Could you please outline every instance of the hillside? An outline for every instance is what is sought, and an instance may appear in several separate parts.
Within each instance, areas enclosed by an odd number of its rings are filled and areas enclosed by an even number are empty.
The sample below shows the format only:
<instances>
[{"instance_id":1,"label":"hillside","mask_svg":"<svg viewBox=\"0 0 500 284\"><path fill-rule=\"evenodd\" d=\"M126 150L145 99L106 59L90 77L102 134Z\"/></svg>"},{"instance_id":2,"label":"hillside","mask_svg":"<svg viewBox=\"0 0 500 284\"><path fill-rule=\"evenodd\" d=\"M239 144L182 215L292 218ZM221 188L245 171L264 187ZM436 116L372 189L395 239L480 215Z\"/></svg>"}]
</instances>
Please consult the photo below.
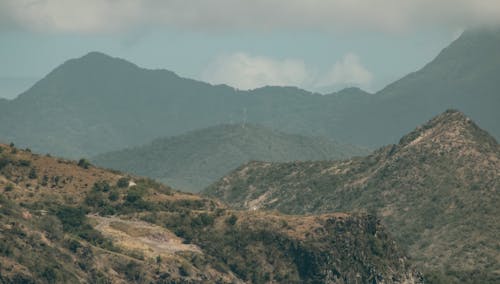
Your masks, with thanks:
<instances>
[{"instance_id":1,"label":"hillside","mask_svg":"<svg viewBox=\"0 0 500 284\"><path fill-rule=\"evenodd\" d=\"M223 125L190 132L179 136L157 139L151 143L140 147L126 149L103 154L92 159L95 164L100 166L124 171L161 180L177 189L198 192L242 164L255 160L280 162L302 160L336 160L369 153L366 150L348 145L344 145L322 138L311 138L303 136L287 134L256 125L244 124L240 125Z\"/></svg>"},{"instance_id":2,"label":"hillside","mask_svg":"<svg viewBox=\"0 0 500 284\"><path fill-rule=\"evenodd\" d=\"M499 126L500 116L498 109L500 105L500 97L499 93L500 85L496 75L500 72L500 30L471 30L465 32L447 47L432 61L416 72L412 73L389 85L375 95L376 99L371 102L368 108L355 109L347 114L346 119L349 123L350 129L362 128L362 132L352 132L352 141L360 141L366 137L373 143L380 145L396 142L398 138L410 131L416 125L437 115L447 109L459 109L498 139L500 139L500 130Z\"/></svg>"},{"instance_id":3,"label":"hillside","mask_svg":"<svg viewBox=\"0 0 500 284\"><path fill-rule=\"evenodd\" d=\"M263 283L353 283L358 281L384 283L423 283L420 274L413 271L404 255L373 215L333 213L313 216L294 216L268 212L231 211L216 201L196 195L181 193L151 180L99 169L82 160L76 162L39 155L7 145L0 145L0 282L5 283Z\"/></svg>"},{"instance_id":4,"label":"hillside","mask_svg":"<svg viewBox=\"0 0 500 284\"><path fill-rule=\"evenodd\" d=\"M244 165L206 190L207 194L225 201L237 208L276 209L282 212L296 214L341 211L368 211L378 214L391 232L417 262L417 266L437 283L497 283L500 279L499 239L500 227L499 193L500 189L500 146L493 138L460 112L451 110L441 114L402 138L398 144L381 148L367 157L337 162L310 162L276 163L254 162Z\"/></svg>"},{"instance_id":5,"label":"hillside","mask_svg":"<svg viewBox=\"0 0 500 284\"><path fill-rule=\"evenodd\" d=\"M500 112L496 109L500 104L498 92L500 81L494 76L500 72L500 32L496 30L467 31L423 68L395 82L374 95L353 88L329 95L314 94L294 87L266 87L249 91L242 91L223 85L216 86L193 80L182 78L170 71L144 69L124 60L93 52L80 58L67 61L14 100L8 101L0 115L0 138L4 141L12 141L24 147L30 146L34 151L78 158L144 144L158 137L175 136L190 131L227 123L233 124L246 121L289 133L294 133L309 136L321 136L356 145L377 146L393 143L416 124L429 119L449 108L460 109L496 137L500 139Z\"/></svg>"}]
</instances>

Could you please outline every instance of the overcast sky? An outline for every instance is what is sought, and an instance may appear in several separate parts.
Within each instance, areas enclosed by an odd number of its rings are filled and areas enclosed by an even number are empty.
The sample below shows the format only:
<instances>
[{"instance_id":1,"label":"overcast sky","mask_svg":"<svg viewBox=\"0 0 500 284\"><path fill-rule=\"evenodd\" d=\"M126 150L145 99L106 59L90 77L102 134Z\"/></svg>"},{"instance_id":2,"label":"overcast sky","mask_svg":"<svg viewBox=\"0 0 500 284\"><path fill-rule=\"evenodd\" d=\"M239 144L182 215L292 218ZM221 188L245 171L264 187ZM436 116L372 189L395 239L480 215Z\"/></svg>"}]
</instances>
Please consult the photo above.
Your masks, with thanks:
<instances>
[{"instance_id":1,"label":"overcast sky","mask_svg":"<svg viewBox=\"0 0 500 284\"><path fill-rule=\"evenodd\" d=\"M373 92L400 77L421 67L459 35L462 30L479 26L497 26L500 21L500 0L258 0L4 0L0 0L0 96L13 97L67 59L81 56L91 51L100 51L110 55L124 58L146 68L165 68L184 76L215 83L224 83L243 89L248 89L268 85L292 85L315 91L328 92L348 86L357 86Z\"/></svg>"}]
</instances>

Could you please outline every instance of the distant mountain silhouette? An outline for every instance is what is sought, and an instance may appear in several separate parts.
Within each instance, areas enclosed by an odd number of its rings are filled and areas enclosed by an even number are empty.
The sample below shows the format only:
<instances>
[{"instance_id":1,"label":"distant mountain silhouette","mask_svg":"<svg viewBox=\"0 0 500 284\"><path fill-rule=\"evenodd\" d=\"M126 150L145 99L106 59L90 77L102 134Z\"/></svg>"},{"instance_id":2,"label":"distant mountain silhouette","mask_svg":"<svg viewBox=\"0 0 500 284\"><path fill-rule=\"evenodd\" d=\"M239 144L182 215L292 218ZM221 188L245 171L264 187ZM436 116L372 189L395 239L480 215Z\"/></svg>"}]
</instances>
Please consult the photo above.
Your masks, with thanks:
<instances>
[{"instance_id":1,"label":"distant mountain silhouette","mask_svg":"<svg viewBox=\"0 0 500 284\"><path fill-rule=\"evenodd\" d=\"M410 74L388 86L373 96L373 100L367 107L349 112L346 117L346 123L352 127L346 129L361 129L365 131L352 131L349 141L361 141L365 138L369 138L372 144L380 145L397 141L398 137L411 130L413 126L440 113L449 108L459 109L469 116L498 139L500 135L500 81L497 76L500 72L500 30L476 30L467 31L439 54L435 59L420 70Z\"/></svg>"},{"instance_id":2,"label":"distant mountain silhouette","mask_svg":"<svg viewBox=\"0 0 500 284\"><path fill-rule=\"evenodd\" d=\"M194 131L179 136L157 139L151 143L143 146L115 151L97 156L93 160L97 165L155 178L161 180L177 189L192 191L199 191L217 180L242 164L253 160L270 161L321 160L336 160L369 153L367 150L352 146L336 143L328 139L287 134L256 125L239 124L237 125L222 125Z\"/></svg>"},{"instance_id":3,"label":"distant mountain silhouette","mask_svg":"<svg viewBox=\"0 0 500 284\"><path fill-rule=\"evenodd\" d=\"M310 136L322 136L357 145L376 146L394 142L415 125L449 108L457 108L463 111L496 137L500 138L500 113L497 109L500 104L500 80L496 79L500 71L500 34L497 30L467 31L424 68L401 79L374 95L353 88L329 95L314 94L294 87L266 87L248 91L241 91L225 85L213 85L180 77L171 71L142 69L131 63L96 52L65 62L17 98L7 103L0 115L0 139L6 142L13 141L22 146L29 146L40 152L49 152L69 157L90 156L109 151L143 144L155 138L174 135L225 123L251 122L282 131Z\"/></svg>"}]
</instances>

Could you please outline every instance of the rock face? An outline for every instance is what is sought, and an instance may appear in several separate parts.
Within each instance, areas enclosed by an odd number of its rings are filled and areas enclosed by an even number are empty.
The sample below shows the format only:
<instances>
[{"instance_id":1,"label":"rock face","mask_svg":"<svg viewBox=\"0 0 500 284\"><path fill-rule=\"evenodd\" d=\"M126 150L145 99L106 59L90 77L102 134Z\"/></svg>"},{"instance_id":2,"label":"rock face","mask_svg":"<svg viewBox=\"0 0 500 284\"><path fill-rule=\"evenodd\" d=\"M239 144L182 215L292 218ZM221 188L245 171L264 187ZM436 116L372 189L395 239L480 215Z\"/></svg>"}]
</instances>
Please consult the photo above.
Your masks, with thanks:
<instances>
[{"instance_id":1,"label":"rock face","mask_svg":"<svg viewBox=\"0 0 500 284\"><path fill-rule=\"evenodd\" d=\"M271 212L230 210L217 201L196 195L181 193L151 180L96 168L83 160L76 162L38 155L6 145L0 145L0 283L255 283L421 283L422 279L376 218L372 215L332 213L314 216L291 216Z\"/></svg>"},{"instance_id":2,"label":"rock face","mask_svg":"<svg viewBox=\"0 0 500 284\"><path fill-rule=\"evenodd\" d=\"M473 282L480 278L484 283L497 281L500 277L498 255L500 224L498 217L500 213L500 148L496 140L460 112L451 110L436 117L402 138L398 144L381 148L367 157L338 162L250 163L243 166L207 189L206 194L220 199L237 208L272 209L295 214L340 211L360 211L367 210L378 214L391 232L417 262L419 268L435 280Z\"/></svg>"},{"instance_id":3,"label":"rock face","mask_svg":"<svg viewBox=\"0 0 500 284\"><path fill-rule=\"evenodd\" d=\"M255 160L281 162L301 160L334 160L343 159L369 153L365 149L349 145L340 144L325 138L315 138L289 134L273 130L259 125L246 124L222 125L190 132L179 136L157 139L150 143L140 147L130 148L98 155L91 160L101 167L116 169L161 180L177 189L185 191L198 192L205 188L242 164Z\"/></svg>"}]
</instances>

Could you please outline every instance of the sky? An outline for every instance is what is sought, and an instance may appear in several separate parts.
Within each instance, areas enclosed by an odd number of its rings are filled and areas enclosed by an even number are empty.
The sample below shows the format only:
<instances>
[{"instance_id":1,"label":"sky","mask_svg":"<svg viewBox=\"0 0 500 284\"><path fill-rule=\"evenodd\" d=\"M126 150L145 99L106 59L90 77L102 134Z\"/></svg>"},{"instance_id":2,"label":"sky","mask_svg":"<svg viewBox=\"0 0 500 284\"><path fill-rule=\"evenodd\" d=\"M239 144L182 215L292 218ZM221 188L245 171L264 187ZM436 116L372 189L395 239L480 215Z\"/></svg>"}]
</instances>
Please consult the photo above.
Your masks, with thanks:
<instances>
[{"instance_id":1,"label":"sky","mask_svg":"<svg viewBox=\"0 0 500 284\"><path fill-rule=\"evenodd\" d=\"M267 85L296 86L316 92L329 93L352 85L374 93L397 79L424 66L465 29L487 26L497 26L500 21L500 1L496 0L293 0L47 0L0 0L0 97L13 98L68 59L80 57L91 51L98 51L128 60L144 68L171 70L182 76L217 84L222 83L242 89L252 89Z\"/></svg>"}]
</instances>

